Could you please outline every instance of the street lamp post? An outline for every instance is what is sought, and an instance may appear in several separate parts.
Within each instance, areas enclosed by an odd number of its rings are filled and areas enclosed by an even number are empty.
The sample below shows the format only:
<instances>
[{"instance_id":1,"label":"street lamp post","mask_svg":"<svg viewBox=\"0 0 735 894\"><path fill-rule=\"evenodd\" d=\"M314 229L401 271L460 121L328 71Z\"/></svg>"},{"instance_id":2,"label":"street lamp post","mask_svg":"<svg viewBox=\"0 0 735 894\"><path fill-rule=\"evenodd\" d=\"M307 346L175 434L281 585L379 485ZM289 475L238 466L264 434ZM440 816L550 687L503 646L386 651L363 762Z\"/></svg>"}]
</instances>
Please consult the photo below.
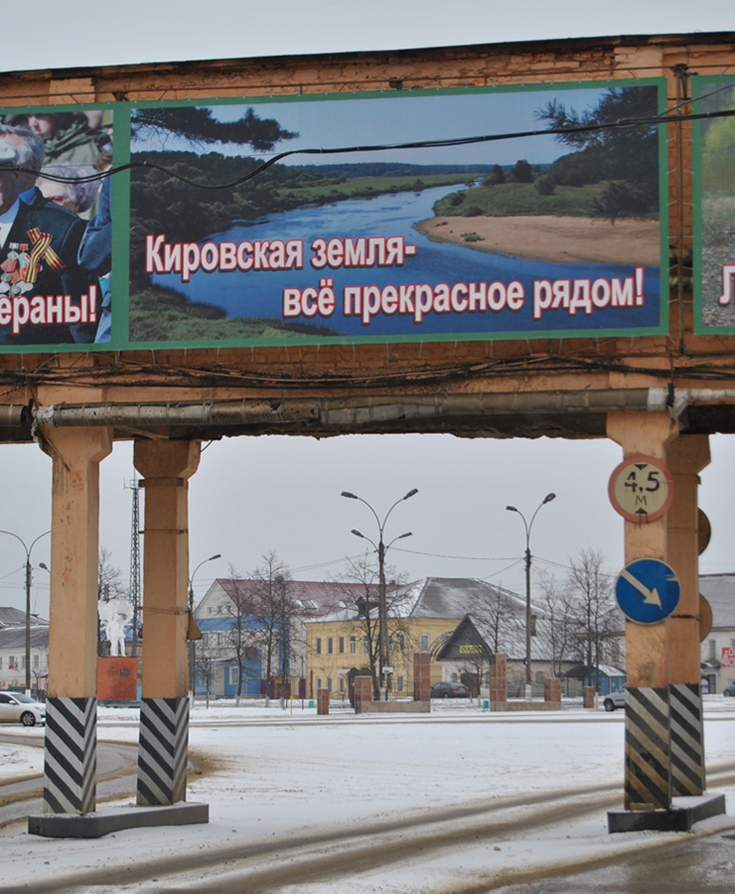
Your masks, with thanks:
<instances>
[{"instance_id":1,"label":"street lamp post","mask_svg":"<svg viewBox=\"0 0 735 894\"><path fill-rule=\"evenodd\" d=\"M18 535L12 532L0 529L0 533L12 536L21 543L26 553L25 574L25 597L26 595L25 615L25 688L28 693L31 689L31 636L30 632L31 602L32 568L31 561L31 553L35 544L43 537L51 533L46 531L34 539L29 548L25 543Z\"/></svg>"},{"instance_id":2,"label":"street lamp post","mask_svg":"<svg viewBox=\"0 0 735 894\"><path fill-rule=\"evenodd\" d=\"M536 516L541 507L555 499L556 495L549 492L533 513L530 522L527 522L525 515L513 505L506 506L506 510L518 513L522 518L525 530L526 538L525 563L526 593L526 687L530 686L532 682L531 671L531 567L532 557L530 547L530 538L532 526Z\"/></svg>"},{"instance_id":3,"label":"street lamp post","mask_svg":"<svg viewBox=\"0 0 735 894\"><path fill-rule=\"evenodd\" d=\"M194 614L194 595L193 584L196 573L203 564L221 558L221 554L217 554L201 561L195 568L189 580L188 595L190 617L193 618ZM189 640L189 688L193 697L195 681L195 640Z\"/></svg>"},{"instance_id":4,"label":"street lamp post","mask_svg":"<svg viewBox=\"0 0 735 894\"><path fill-rule=\"evenodd\" d=\"M386 699L387 692L384 669L388 664L388 635L385 569L385 557L388 549L397 540L412 536L410 531L393 538L386 546L384 542L384 531L387 520L394 508L401 502L413 497L418 492L418 488L413 488L391 506L381 521L371 504L362 498L350 492L342 491L341 496L362 502L369 508L376 520L379 532L379 538L377 546L372 539L353 528L351 533L356 536L367 540L374 548L378 555L379 569L379 633L380 689Z\"/></svg>"}]
</instances>

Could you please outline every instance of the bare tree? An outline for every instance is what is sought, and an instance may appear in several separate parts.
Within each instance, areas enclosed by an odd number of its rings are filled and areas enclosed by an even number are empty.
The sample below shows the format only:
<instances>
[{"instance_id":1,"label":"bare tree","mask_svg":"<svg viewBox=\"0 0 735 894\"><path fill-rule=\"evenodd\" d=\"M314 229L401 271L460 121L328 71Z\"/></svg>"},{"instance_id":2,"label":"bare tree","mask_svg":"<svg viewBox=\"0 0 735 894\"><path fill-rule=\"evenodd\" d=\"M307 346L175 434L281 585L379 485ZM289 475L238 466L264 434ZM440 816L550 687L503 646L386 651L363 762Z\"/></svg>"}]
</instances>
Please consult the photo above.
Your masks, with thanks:
<instances>
[{"instance_id":1,"label":"bare tree","mask_svg":"<svg viewBox=\"0 0 735 894\"><path fill-rule=\"evenodd\" d=\"M612 596L613 576L603 570L604 556L600 551L590 547L580 549L577 560L571 560L571 568L568 578L568 586L576 601L575 614L577 637L581 647L584 663L595 671L595 687L599 690L600 674L600 664L604 662L604 655L618 626L615 606Z\"/></svg>"},{"instance_id":2,"label":"bare tree","mask_svg":"<svg viewBox=\"0 0 735 894\"><path fill-rule=\"evenodd\" d=\"M493 586L488 588L473 606L472 615L481 626L484 638L492 654L508 653L517 642L519 637L524 635L525 625L525 609L515 601L514 596L500 586Z\"/></svg>"},{"instance_id":3,"label":"bare tree","mask_svg":"<svg viewBox=\"0 0 735 894\"><path fill-rule=\"evenodd\" d=\"M253 628L254 618L256 614L256 602L250 589L237 571L230 564L229 573L231 589L229 593L230 598L225 605L225 610L229 618L228 628L223 635L227 650L238 666L238 679L236 697L236 706L240 702L245 665L247 660L252 654L256 637L256 632Z\"/></svg>"},{"instance_id":4,"label":"bare tree","mask_svg":"<svg viewBox=\"0 0 735 894\"><path fill-rule=\"evenodd\" d=\"M552 575L542 574L540 584L545 621L542 627L542 634L546 642L552 663L552 673L556 678L561 676L563 662L576 652L578 647L577 637L578 621L575 600L568 587L562 585Z\"/></svg>"},{"instance_id":5,"label":"bare tree","mask_svg":"<svg viewBox=\"0 0 735 894\"><path fill-rule=\"evenodd\" d=\"M269 704L271 684L278 677L284 684L288 675L291 652L291 619L302 613L291 591L291 575L288 566L279 560L275 551L262 556L262 562L251 574L251 600L252 614L255 621L254 632L255 639L262 649L265 661L266 705Z\"/></svg>"},{"instance_id":6,"label":"bare tree","mask_svg":"<svg viewBox=\"0 0 735 894\"><path fill-rule=\"evenodd\" d=\"M122 575L122 571L112 565L112 551L101 545L98 558L98 600L107 601L114 598L123 597L127 596L127 591L123 584Z\"/></svg>"}]
</instances>

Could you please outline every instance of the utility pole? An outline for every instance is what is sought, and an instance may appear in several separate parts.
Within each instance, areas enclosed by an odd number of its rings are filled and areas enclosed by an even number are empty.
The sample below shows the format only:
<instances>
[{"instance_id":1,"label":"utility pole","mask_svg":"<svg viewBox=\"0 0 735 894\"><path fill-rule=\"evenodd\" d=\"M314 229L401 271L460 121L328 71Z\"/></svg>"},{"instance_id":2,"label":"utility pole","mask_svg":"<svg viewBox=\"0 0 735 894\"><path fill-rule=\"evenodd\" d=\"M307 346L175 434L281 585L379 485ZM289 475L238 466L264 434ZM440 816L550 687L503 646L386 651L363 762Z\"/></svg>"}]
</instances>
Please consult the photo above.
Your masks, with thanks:
<instances>
[{"instance_id":1,"label":"utility pole","mask_svg":"<svg viewBox=\"0 0 735 894\"><path fill-rule=\"evenodd\" d=\"M138 647L138 621L141 604L140 573L140 558L139 485L138 479L133 479L123 486L132 490L132 511L131 534L130 563L130 597L133 607L133 615L131 653L133 657L137 657Z\"/></svg>"},{"instance_id":2,"label":"utility pole","mask_svg":"<svg viewBox=\"0 0 735 894\"><path fill-rule=\"evenodd\" d=\"M555 499L556 495L549 492L532 515L530 522L527 522L525 515L513 505L507 505L505 510L515 512L521 516L524 526L526 538L525 561L526 607L526 684L527 690L532 684L531 659L531 638L532 626L531 603L531 572L532 556L530 548L530 539L532 526L536 516L541 507ZM526 695L530 698L530 689Z\"/></svg>"},{"instance_id":3,"label":"utility pole","mask_svg":"<svg viewBox=\"0 0 735 894\"><path fill-rule=\"evenodd\" d=\"M379 537L378 544L356 529L352 529L351 533L359 538L366 539L374 548L378 556L379 570L379 646L380 666L379 670L380 688L383 699L387 699L388 689L385 669L388 665L389 656L388 649L388 630L387 607L385 572L385 556L391 545L397 540L412 536L410 531L393 538L386 546L384 542L384 531L387 520L394 508L401 502L413 497L418 492L418 488L413 488L391 506L381 521L371 504L362 498L350 492L342 491L341 496L347 498L357 500L363 503L370 509L378 525Z\"/></svg>"}]
</instances>

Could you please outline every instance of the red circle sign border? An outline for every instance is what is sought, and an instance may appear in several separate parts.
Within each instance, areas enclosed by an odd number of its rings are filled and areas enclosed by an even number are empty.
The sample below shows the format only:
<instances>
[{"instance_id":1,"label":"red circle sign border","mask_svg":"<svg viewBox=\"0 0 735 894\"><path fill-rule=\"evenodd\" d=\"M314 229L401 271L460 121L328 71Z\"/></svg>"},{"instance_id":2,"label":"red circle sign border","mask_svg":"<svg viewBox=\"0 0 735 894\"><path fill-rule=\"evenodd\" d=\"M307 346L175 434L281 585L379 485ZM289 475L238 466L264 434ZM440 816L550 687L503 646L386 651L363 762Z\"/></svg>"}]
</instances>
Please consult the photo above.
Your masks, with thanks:
<instances>
[{"instance_id":1,"label":"red circle sign border","mask_svg":"<svg viewBox=\"0 0 735 894\"><path fill-rule=\"evenodd\" d=\"M636 455L624 459L613 471L610 477L608 487L608 496L613 507L625 520L638 524L645 524L656 520L664 516L671 506L674 498L674 482L672 474L665 464L653 457L642 455ZM667 483L668 489L667 499L661 507L654 512L644 516L636 515L625 510L615 497L615 485L617 476L626 468L636 463L644 463L655 466L663 475Z\"/></svg>"}]
</instances>

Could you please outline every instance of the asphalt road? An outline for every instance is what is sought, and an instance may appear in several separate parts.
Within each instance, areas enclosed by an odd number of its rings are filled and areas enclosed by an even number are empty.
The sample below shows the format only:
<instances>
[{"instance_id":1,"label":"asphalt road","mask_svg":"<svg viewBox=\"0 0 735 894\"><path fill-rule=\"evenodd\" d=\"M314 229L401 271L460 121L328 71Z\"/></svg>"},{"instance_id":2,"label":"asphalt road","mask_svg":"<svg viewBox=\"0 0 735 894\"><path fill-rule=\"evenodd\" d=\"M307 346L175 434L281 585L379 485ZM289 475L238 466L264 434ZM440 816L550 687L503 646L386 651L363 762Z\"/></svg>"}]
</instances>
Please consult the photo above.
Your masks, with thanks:
<instances>
[{"instance_id":1,"label":"asphalt road","mask_svg":"<svg viewBox=\"0 0 735 894\"><path fill-rule=\"evenodd\" d=\"M97 801L126 796L135 793L136 777L137 745L99 741L97 749L98 772ZM42 812L42 773L16 782L0 783L0 828L11 822ZM43 749L43 738L32 734L27 735L5 734L0 733L0 742L12 745L22 745Z\"/></svg>"},{"instance_id":2,"label":"asphalt road","mask_svg":"<svg viewBox=\"0 0 735 894\"><path fill-rule=\"evenodd\" d=\"M735 831L688 840L682 836L675 843L639 855L628 855L623 862L572 875L547 878L527 884L507 886L495 889L498 894L731 894L735 888Z\"/></svg>"}]
</instances>

